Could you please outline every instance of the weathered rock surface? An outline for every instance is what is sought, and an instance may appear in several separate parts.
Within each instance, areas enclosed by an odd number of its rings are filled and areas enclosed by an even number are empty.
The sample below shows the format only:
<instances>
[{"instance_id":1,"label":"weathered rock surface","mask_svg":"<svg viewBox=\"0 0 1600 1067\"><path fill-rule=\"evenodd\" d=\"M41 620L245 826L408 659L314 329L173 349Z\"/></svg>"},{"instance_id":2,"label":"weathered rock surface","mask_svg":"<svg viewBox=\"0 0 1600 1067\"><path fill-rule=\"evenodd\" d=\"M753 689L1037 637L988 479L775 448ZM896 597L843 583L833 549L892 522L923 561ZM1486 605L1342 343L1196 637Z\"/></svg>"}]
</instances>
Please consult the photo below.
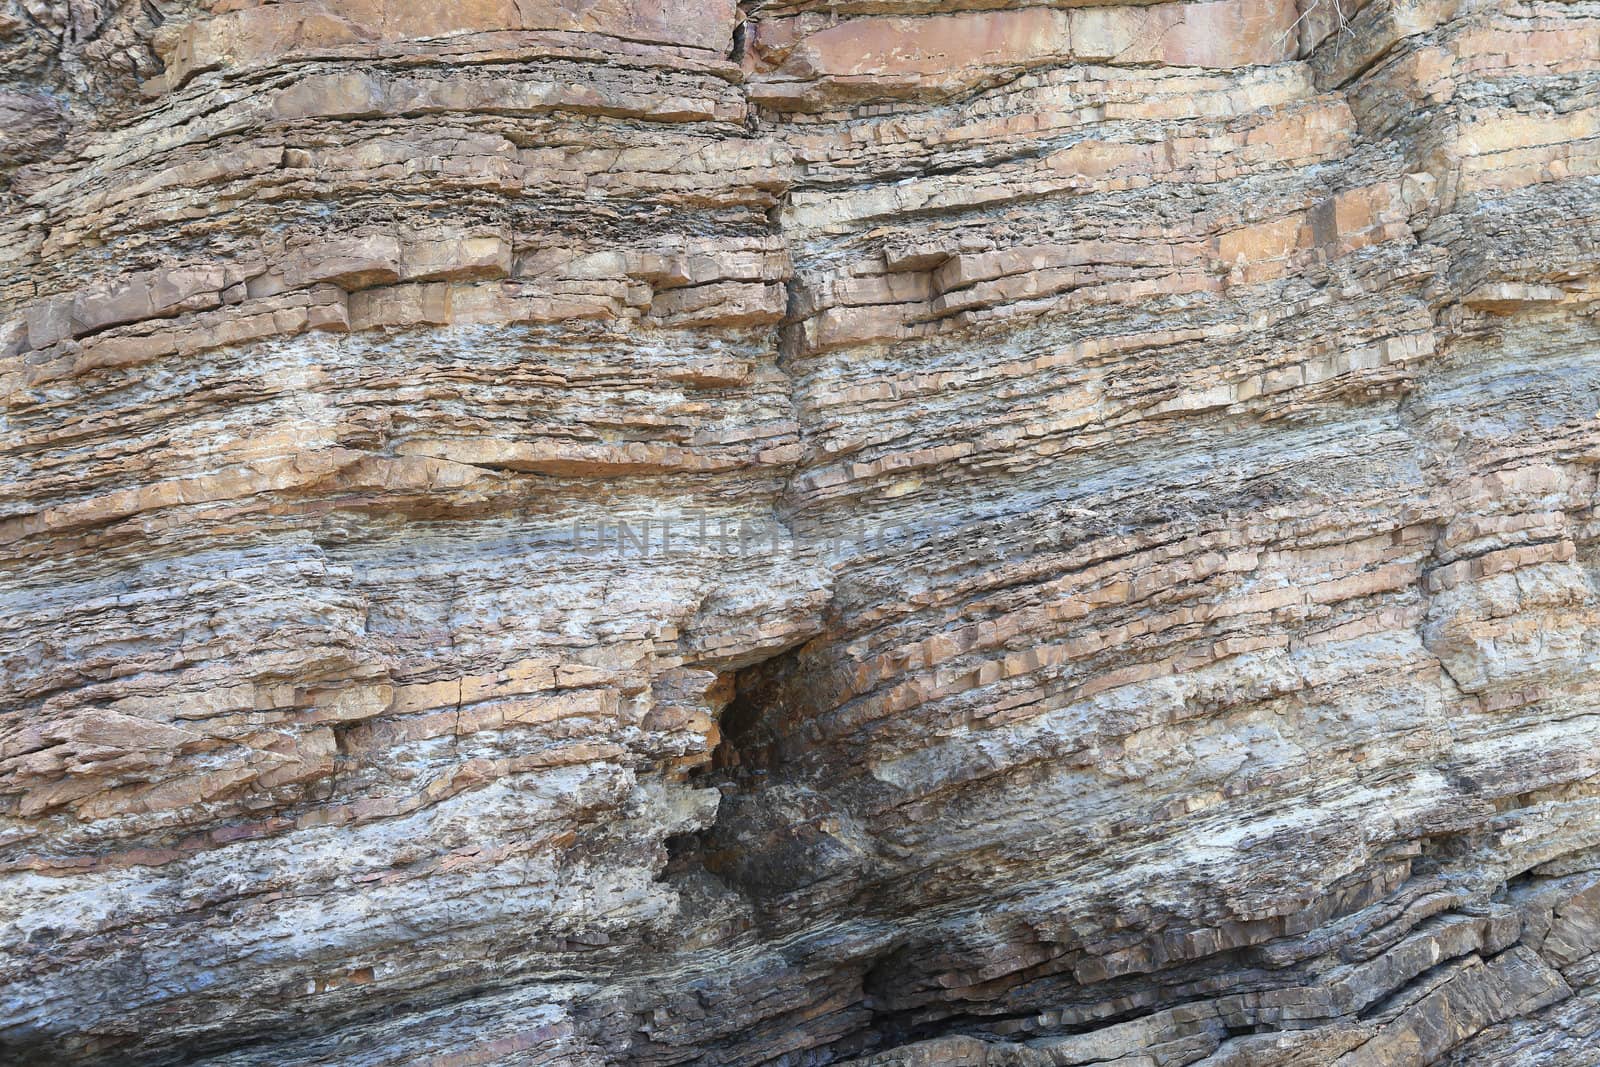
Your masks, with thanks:
<instances>
[{"instance_id":1,"label":"weathered rock surface","mask_svg":"<svg viewBox=\"0 0 1600 1067\"><path fill-rule=\"evenodd\" d=\"M9 0L0 4L0 541L0 1062L8 1064L792 1064L1229 1066L1600 1065L1600 7L1590 0L1211 0L1110 5L973 0L461 0Z\"/></svg>"}]
</instances>

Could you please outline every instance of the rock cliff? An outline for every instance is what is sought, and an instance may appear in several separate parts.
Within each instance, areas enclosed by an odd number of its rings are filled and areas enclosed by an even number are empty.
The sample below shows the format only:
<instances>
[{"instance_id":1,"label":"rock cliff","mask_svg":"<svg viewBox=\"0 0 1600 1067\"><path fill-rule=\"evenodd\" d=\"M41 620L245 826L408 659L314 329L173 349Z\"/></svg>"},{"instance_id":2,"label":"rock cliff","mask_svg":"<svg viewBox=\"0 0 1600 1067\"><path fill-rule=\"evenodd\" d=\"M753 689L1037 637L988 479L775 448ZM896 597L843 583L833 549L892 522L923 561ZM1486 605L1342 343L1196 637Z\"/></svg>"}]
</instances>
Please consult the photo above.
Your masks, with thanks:
<instances>
[{"instance_id":1,"label":"rock cliff","mask_svg":"<svg viewBox=\"0 0 1600 1067\"><path fill-rule=\"evenodd\" d=\"M0 552L0 1063L19 1064L1254 1066L1600 1065L1600 5L1596 0L1040 0L6 0L0 3Z\"/></svg>"}]
</instances>

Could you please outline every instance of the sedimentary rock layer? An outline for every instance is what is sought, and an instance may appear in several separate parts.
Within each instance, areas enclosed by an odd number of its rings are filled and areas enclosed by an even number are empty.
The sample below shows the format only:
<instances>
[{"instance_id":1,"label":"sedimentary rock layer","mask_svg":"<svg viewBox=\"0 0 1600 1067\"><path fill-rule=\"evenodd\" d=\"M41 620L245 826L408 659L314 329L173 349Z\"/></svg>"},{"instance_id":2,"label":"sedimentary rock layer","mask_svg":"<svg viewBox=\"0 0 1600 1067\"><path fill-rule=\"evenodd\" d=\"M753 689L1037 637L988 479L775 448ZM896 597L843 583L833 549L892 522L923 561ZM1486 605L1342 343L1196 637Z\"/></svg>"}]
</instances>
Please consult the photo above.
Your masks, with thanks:
<instances>
[{"instance_id":1,"label":"sedimentary rock layer","mask_svg":"<svg viewBox=\"0 0 1600 1067\"><path fill-rule=\"evenodd\" d=\"M19 1064L427 1064L1600 1065L1600 8L1587 0L1212 0L1096 6L1079 2L380 0L16 0L0 6L0 456L0 1062Z\"/></svg>"}]
</instances>

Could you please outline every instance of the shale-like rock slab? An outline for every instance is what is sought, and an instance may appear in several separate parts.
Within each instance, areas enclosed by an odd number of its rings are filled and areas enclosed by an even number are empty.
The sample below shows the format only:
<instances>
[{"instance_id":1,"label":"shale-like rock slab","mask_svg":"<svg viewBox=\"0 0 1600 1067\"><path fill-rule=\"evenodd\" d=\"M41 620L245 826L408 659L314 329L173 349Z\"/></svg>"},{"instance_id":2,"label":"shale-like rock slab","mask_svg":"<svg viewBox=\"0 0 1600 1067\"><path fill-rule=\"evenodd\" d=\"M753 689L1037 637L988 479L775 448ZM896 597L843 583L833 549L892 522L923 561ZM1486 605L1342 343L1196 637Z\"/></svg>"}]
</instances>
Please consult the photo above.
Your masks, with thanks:
<instances>
[{"instance_id":1,"label":"shale-like rock slab","mask_svg":"<svg viewBox=\"0 0 1600 1067\"><path fill-rule=\"evenodd\" d=\"M1005 0L8 0L0 3L0 611L0 1064L788 1064L1288 1067L1600 1064L1600 7L1591 0L1245 0L1114 4Z\"/></svg>"}]
</instances>

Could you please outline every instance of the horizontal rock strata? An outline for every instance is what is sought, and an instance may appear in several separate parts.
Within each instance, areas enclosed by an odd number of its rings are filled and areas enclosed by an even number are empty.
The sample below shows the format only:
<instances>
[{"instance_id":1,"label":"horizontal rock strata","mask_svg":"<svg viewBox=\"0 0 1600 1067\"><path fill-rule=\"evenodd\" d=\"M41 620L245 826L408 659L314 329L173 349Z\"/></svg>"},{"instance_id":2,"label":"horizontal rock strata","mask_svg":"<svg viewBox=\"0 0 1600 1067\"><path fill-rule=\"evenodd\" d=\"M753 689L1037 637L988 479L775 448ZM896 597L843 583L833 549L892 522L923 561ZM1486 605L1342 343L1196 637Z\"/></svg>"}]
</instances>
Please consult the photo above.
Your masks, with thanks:
<instances>
[{"instance_id":1,"label":"horizontal rock strata","mask_svg":"<svg viewBox=\"0 0 1600 1067\"><path fill-rule=\"evenodd\" d=\"M0 6L0 543L0 1064L778 1064L1238 1066L1600 1065L1600 9L1585 0L1211 0L1117 4L902 0L463 0L16 0Z\"/></svg>"}]
</instances>

